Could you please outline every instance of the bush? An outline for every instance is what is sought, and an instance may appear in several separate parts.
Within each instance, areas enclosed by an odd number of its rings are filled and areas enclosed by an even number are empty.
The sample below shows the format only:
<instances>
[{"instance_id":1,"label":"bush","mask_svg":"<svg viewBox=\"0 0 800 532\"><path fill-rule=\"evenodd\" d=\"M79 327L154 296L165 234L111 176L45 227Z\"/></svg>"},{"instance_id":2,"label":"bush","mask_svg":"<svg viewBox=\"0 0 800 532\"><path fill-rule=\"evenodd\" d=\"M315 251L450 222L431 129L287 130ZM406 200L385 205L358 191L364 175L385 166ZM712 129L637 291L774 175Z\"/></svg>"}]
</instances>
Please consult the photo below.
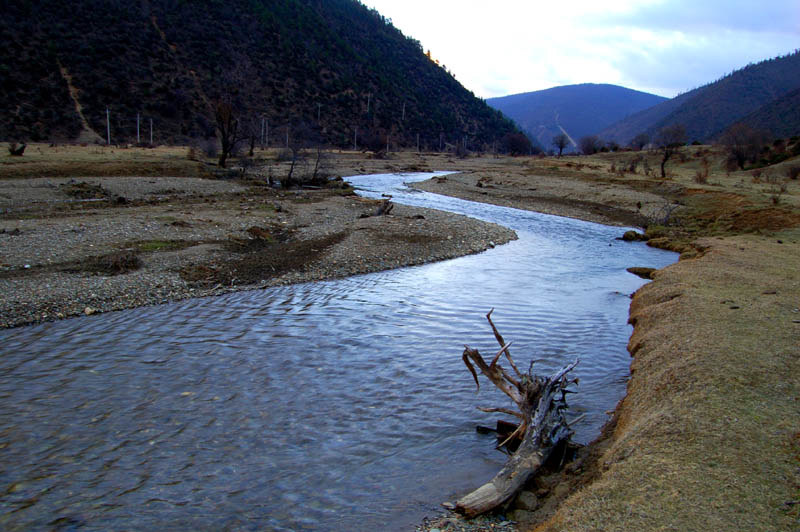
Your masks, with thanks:
<instances>
[{"instance_id":1,"label":"bush","mask_svg":"<svg viewBox=\"0 0 800 532\"><path fill-rule=\"evenodd\" d=\"M25 142L18 145L15 141L14 143L9 144L8 149L11 156L22 156L26 147Z\"/></svg>"},{"instance_id":2,"label":"bush","mask_svg":"<svg viewBox=\"0 0 800 532\"><path fill-rule=\"evenodd\" d=\"M502 143L506 152L514 156L525 155L531 153L532 149L532 145L528 137L521 133L509 133L503 137Z\"/></svg>"},{"instance_id":3,"label":"bush","mask_svg":"<svg viewBox=\"0 0 800 532\"><path fill-rule=\"evenodd\" d=\"M701 162L701 168L696 171L695 182L699 184L706 184L708 180L709 172L710 172L708 159L704 157Z\"/></svg>"},{"instance_id":4,"label":"bush","mask_svg":"<svg viewBox=\"0 0 800 532\"><path fill-rule=\"evenodd\" d=\"M793 180L797 180L800 175L800 166L796 165L795 165L788 167L786 170L786 175L789 179Z\"/></svg>"},{"instance_id":5,"label":"bush","mask_svg":"<svg viewBox=\"0 0 800 532\"><path fill-rule=\"evenodd\" d=\"M581 137L578 142L578 146L581 153L585 155L591 155L596 154L601 144L599 138L593 135Z\"/></svg>"}]
</instances>

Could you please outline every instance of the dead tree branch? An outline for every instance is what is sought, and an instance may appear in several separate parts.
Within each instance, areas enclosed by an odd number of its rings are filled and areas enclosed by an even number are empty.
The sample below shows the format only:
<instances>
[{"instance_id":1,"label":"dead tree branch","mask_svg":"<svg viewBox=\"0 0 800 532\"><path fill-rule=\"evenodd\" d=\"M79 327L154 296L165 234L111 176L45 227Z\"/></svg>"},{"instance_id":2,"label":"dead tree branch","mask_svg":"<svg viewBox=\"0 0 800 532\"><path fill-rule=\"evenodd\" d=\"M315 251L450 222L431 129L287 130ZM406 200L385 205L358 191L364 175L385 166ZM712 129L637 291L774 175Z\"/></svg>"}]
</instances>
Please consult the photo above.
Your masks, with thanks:
<instances>
[{"instance_id":1,"label":"dead tree branch","mask_svg":"<svg viewBox=\"0 0 800 532\"><path fill-rule=\"evenodd\" d=\"M475 367L518 406L519 413L503 408L479 409L483 411L508 413L521 420L520 424L500 445L504 445L517 437L521 439L519 446L500 472L489 482L456 502L456 511L470 517L487 512L509 500L540 468L557 445L571 436L572 432L564 414L567 406L565 399L567 386L577 380L567 380L566 376L578 363L577 359L548 377L532 375L532 364L525 375L519 372L508 350L510 344L506 343L492 321L490 311L486 317L501 348L488 365L477 350L466 346L462 359L479 387L479 383ZM498 362L504 353L517 378L512 377Z\"/></svg>"}]
</instances>

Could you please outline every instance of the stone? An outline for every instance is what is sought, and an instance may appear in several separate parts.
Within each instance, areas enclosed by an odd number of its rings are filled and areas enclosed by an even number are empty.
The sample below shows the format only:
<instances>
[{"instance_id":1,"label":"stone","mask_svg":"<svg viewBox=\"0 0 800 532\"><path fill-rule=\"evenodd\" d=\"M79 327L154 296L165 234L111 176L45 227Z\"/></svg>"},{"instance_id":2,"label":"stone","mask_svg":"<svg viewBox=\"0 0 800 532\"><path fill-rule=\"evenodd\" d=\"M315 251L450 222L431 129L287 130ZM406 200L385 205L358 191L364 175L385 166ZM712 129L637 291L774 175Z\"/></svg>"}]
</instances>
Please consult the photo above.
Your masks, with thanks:
<instances>
[{"instance_id":1,"label":"stone","mask_svg":"<svg viewBox=\"0 0 800 532\"><path fill-rule=\"evenodd\" d=\"M514 505L516 509L532 512L536 510L540 506L539 501L537 497L533 492L529 491L521 491L517 496Z\"/></svg>"},{"instance_id":2,"label":"stone","mask_svg":"<svg viewBox=\"0 0 800 532\"><path fill-rule=\"evenodd\" d=\"M625 232L621 238L624 241L644 241L649 240L647 236L634 230L630 230Z\"/></svg>"},{"instance_id":3,"label":"stone","mask_svg":"<svg viewBox=\"0 0 800 532\"><path fill-rule=\"evenodd\" d=\"M84 309L83 313L87 316L89 316L97 313L97 310L89 306L88 306Z\"/></svg>"}]
</instances>

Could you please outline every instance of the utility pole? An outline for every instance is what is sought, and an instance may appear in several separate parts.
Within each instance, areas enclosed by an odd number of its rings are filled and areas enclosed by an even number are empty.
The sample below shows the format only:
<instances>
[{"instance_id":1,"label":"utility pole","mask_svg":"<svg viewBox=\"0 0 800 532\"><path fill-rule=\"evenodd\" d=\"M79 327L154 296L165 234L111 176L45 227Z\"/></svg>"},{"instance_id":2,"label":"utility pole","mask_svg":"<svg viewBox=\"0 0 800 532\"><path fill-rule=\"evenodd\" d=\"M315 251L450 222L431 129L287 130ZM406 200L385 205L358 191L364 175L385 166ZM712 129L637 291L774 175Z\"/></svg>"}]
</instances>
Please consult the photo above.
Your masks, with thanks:
<instances>
[{"instance_id":1,"label":"utility pole","mask_svg":"<svg viewBox=\"0 0 800 532\"><path fill-rule=\"evenodd\" d=\"M140 113L137 113L137 145L140 144Z\"/></svg>"},{"instance_id":2,"label":"utility pole","mask_svg":"<svg viewBox=\"0 0 800 532\"><path fill-rule=\"evenodd\" d=\"M354 132L354 136L353 149L355 151L357 151L357 137L358 129L356 125Z\"/></svg>"},{"instance_id":3,"label":"utility pole","mask_svg":"<svg viewBox=\"0 0 800 532\"><path fill-rule=\"evenodd\" d=\"M153 122L152 118L149 119L150 125L150 142L151 148L153 145Z\"/></svg>"},{"instance_id":4,"label":"utility pole","mask_svg":"<svg viewBox=\"0 0 800 532\"><path fill-rule=\"evenodd\" d=\"M419 138L419 134L418 132L416 136L417 144L417 152L421 151L420 150L420 143Z\"/></svg>"},{"instance_id":5,"label":"utility pole","mask_svg":"<svg viewBox=\"0 0 800 532\"><path fill-rule=\"evenodd\" d=\"M107 145L110 145L110 112L109 108L106 109L107 119Z\"/></svg>"},{"instance_id":6,"label":"utility pole","mask_svg":"<svg viewBox=\"0 0 800 532\"><path fill-rule=\"evenodd\" d=\"M286 148L290 147L289 146L289 125L287 125L286 128Z\"/></svg>"}]
</instances>

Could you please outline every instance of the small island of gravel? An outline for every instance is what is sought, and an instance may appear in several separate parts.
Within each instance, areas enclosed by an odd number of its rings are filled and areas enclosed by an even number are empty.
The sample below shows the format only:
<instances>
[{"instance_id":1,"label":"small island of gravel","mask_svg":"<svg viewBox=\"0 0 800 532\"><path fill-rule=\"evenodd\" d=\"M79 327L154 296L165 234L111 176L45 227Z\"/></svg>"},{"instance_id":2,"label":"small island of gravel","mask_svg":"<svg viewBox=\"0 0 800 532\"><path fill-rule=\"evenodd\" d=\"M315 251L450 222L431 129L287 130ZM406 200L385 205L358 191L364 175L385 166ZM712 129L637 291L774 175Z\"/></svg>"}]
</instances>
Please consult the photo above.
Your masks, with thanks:
<instances>
[{"instance_id":1,"label":"small island of gravel","mask_svg":"<svg viewBox=\"0 0 800 532\"><path fill-rule=\"evenodd\" d=\"M358 197L342 180L327 188L308 190L279 190L251 181L187 177L101 177L89 178L45 177L0 180L0 327L8 327L75 316L276 285L328 279L430 262L478 252L516 238L512 230L458 215L398 205L388 215L374 216L378 202Z\"/></svg>"}]
</instances>

